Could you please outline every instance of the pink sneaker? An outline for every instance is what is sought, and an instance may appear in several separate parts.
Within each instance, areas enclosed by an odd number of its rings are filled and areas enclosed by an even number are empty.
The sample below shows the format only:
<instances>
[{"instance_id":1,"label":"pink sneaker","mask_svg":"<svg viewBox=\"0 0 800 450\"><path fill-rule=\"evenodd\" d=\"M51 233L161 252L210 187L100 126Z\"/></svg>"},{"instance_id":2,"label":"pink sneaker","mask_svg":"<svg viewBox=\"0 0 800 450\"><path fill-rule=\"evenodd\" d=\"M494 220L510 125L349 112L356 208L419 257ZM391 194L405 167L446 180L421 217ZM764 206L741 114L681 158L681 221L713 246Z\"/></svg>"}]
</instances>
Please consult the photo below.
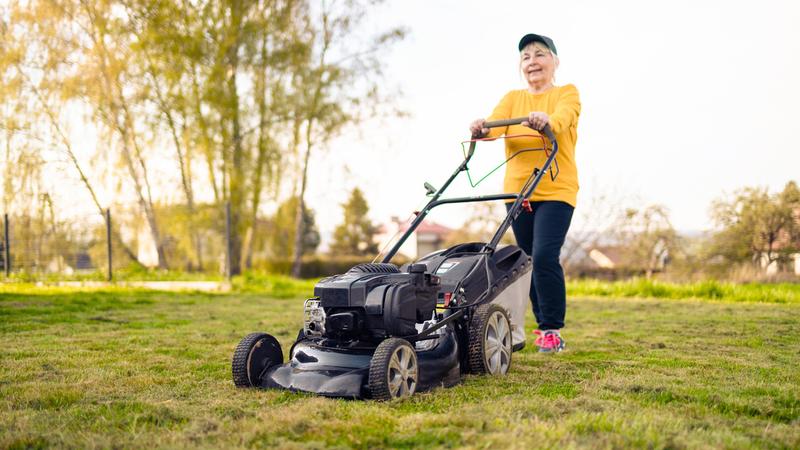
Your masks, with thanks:
<instances>
[{"instance_id":1,"label":"pink sneaker","mask_svg":"<svg viewBox=\"0 0 800 450\"><path fill-rule=\"evenodd\" d=\"M560 335L560 330L534 330L533 332L537 337L534 344L539 347L539 353L556 353L565 350L565 342Z\"/></svg>"}]
</instances>

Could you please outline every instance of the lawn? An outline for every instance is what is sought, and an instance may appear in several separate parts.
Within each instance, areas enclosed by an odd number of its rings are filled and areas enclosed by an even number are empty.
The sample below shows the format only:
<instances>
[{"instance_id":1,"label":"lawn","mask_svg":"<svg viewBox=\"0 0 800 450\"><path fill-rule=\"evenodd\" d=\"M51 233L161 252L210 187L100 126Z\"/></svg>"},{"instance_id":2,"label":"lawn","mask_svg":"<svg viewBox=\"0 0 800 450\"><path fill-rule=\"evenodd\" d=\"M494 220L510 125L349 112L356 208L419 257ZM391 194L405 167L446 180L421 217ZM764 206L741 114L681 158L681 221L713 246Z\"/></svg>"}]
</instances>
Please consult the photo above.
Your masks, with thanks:
<instances>
[{"instance_id":1,"label":"lawn","mask_svg":"<svg viewBox=\"0 0 800 450\"><path fill-rule=\"evenodd\" d=\"M170 293L116 289L97 291L0 286L0 448L74 447L81 448L137 447L286 448L568 448L572 447L709 448L799 448L800 440L800 302L761 303L726 300L724 292L713 300L610 298L571 298L568 306L567 353L540 356L529 347L515 355L510 374L505 378L466 377L460 386L416 395L408 400L386 403L326 399L285 392L234 389L230 377L230 356L239 339L251 331L269 331L278 337L286 351L302 324L301 297L280 282L270 290L224 294Z\"/></svg>"}]
</instances>

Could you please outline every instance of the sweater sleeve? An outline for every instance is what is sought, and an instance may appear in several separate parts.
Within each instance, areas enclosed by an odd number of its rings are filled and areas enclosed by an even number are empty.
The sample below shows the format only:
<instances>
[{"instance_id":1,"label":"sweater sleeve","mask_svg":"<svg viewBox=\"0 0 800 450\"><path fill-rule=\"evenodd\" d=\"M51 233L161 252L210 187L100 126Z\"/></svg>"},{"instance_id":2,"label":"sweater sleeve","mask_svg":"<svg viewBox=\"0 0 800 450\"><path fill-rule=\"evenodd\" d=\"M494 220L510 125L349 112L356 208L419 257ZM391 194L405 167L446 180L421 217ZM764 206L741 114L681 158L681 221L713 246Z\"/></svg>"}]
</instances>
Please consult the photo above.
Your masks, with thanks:
<instances>
[{"instance_id":1,"label":"sweater sleeve","mask_svg":"<svg viewBox=\"0 0 800 450\"><path fill-rule=\"evenodd\" d=\"M511 114L513 103L512 91L506 94L500 101L486 121L491 121L507 119L511 118ZM488 135L485 137L490 138L497 138L505 134L506 134L508 127L498 127L496 128L491 128Z\"/></svg>"},{"instance_id":2,"label":"sweater sleeve","mask_svg":"<svg viewBox=\"0 0 800 450\"><path fill-rule=\"evenodd\" d=\"M558 134L568 129L577 123L581 108L578 90L573 84L564 85L564 91L559 98L555 111L550 116L550 124L554 133Z\"/></svg>"}]
</instances>

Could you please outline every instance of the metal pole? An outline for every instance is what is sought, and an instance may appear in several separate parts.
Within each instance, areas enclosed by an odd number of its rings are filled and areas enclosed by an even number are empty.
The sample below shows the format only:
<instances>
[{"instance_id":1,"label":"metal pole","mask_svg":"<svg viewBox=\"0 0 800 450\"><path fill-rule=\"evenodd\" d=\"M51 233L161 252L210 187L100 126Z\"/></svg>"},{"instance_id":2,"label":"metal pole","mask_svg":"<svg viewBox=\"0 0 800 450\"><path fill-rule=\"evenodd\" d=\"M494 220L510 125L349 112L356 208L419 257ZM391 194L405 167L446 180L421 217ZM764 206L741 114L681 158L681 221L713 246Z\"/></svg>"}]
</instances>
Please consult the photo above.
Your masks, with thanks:
<instances>
[{"instance_id":1,"label":"metal pole","mask_svg":"<svg viewBox=\"0 0 800 450\"><path fill-rule=\"evenodd\" d=\"M232 271L231 264L232 260L231 256L232 252L231 229L231 206L230 202L226 202L225 214L226 214L225 228L226 234L226 277L230 282L232 275Z\"/></svg>"},{"instance_id":2,"label":"metal pole","mask_svg":"<svg viewBox=\"0 0 800 450\"><path fill-rule=\"evenodd\" d=\"M9 235L9 218L7 212L4 215L4 264L5 276L9 278L10 272L10 251L9 244L10 240Z\"/></svg>"},{"instance_id":3,"label":"metal pole","mask_svg":"<svg viewBox=\"0 0 800 450\"><path fill-rule=\"evenodd\" d=\"M106 226L107 248L107 281L113 281L112 258L112 249L111 232L112 228L110 208L106 208Z\"/></svg>"}]
</instances>

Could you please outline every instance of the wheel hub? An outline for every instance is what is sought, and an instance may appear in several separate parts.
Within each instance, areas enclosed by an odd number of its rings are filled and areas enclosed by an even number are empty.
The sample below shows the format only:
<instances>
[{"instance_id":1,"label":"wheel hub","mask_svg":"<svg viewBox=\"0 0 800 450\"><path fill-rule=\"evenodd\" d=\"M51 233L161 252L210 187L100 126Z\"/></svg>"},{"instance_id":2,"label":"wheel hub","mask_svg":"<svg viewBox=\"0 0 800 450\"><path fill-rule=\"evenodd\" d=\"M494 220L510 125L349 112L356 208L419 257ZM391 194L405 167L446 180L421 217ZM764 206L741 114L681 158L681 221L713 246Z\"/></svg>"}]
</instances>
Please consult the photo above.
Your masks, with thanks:
<instances>
[{"instance_id":1,"label":"wheel hub","mask_svg":"<svg viewBox=\"0 0 800 450\"><path fill-rule=\"evenodd\" d=\"M406 347L399 347L394 352L390 360L388 374L388 381L391 397L400 397L407 396L414 392L418 378L418 373L416 361L412 354L413 350Z\"/></svg>"},{"instance_id":2,"label":"wheel hub","mask_svg":"<svg viewBox=\"0 0 800 450\"><path fill-rule=\"evenodd\" d=\"M512 347L510 326L506 318L502 313L495 311L489 318L486 329L486 336L485 340L486 344L484 354L487 369L490 374L503 374L507 372L510 365Z\"/></svg>"}]
</instances>

